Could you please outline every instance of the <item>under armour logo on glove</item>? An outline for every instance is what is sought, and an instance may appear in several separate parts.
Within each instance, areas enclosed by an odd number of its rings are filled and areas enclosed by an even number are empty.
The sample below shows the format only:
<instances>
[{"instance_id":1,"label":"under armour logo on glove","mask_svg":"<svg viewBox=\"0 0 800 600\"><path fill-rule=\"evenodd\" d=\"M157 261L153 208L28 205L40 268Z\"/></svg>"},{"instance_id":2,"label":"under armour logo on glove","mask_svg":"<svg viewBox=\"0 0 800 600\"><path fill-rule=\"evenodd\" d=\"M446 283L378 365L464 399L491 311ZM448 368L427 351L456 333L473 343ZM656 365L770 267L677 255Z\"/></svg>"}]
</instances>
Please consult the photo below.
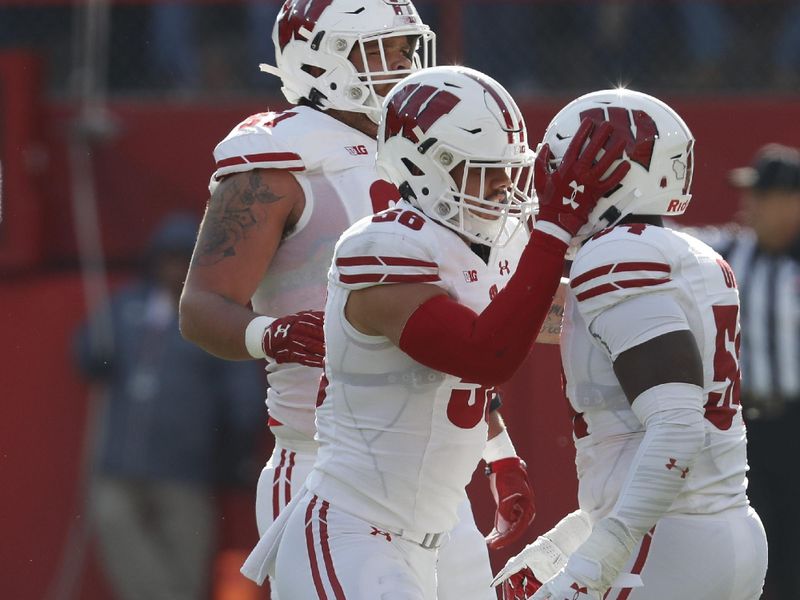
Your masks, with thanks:
<instances>
[{"instance_id":1,"label":"under armour logo on glove","mask_svg":"<svg viewBox=\"0 0 800 600\"><path fill-rule=\"evenodd\" d=\"M302 311L297 313L278 318L271 325L265 329L262 344L263 349L267 358L279 364L290 363L295 363L313 367L323 367L325 350L323 327L325 314L321 311Z\"/></svg>"},{"instance_id":2,"label":"under armour logo on glove","mask_svg":"<svg viewBox=\"0 0 800 600\"><path fill-rule=\"evenodd\" d=\"M554 224L573 237L588 220L589 216L600 198L618 185L630 169L630 163L626 160L621 161L606 175L614 162L622 158L625 147L624 140L612 138L613 127L607 121L596 127L590 119L585 118L560 161L554 168L555 158L548 144L544 144L538 151L534 171L534 184L539 204L537 220Z\"/></svg>"},{"instance_id":3,"label":"under armour logo on glove","mask_svg":"<svg viewBox=\"0 0 800 600\"><path fill-rule=\"evenodd\" d=\"M574 180L569 184L573 191L569 198L565 197L562 199L563 205L570 205L574 209L578 209L579 207L578 203L575 200L577 194L585 191L585 185L579 185Z\"/></svg>"}]
</instances>

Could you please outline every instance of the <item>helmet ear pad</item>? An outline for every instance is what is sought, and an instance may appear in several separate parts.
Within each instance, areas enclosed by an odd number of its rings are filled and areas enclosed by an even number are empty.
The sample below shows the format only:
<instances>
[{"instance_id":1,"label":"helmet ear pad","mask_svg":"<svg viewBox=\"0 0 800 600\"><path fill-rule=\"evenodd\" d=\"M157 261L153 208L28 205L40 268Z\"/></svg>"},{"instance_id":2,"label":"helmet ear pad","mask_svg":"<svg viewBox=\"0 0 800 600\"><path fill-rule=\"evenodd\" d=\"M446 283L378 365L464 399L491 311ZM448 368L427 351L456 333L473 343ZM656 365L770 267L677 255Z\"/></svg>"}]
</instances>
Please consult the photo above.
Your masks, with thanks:
<instances>
[{"instance_id":1,"label":"helmet ear pad","mask_svg":"<svg viewBox=\"0 0 800 600\"><path fill-rule=\"evenodd\" d=\"M669 106L656 98L640 92L619 88L590 93L573 100L557 114L548 126L543 139L555 156L554 164L558 164L565 152L571 137L577 130L582 119L588 117L598 123L609 122L613 125L612 140L621 139L625 142L625 159L629 161L631 168L619 185L598 202L587 223L579 232L578 238L582 239L604 228L615 224L629 214L677 216L684 213L691 199L690 189L693 172L694 137L682 118ZM616 160L609 168L609 172L618 165Z\"/></svg>"}]
</instances>

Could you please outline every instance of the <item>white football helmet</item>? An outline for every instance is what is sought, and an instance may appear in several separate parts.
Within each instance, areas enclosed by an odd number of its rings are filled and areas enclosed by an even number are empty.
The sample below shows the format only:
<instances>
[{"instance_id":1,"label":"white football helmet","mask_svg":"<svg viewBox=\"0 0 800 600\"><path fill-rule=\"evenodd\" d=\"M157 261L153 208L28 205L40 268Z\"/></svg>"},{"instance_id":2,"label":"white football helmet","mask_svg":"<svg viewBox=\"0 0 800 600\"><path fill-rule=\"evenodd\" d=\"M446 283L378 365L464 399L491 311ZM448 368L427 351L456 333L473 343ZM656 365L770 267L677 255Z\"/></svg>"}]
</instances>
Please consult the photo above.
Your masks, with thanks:
<instances>
[{"instance_id":1,"label":"white football helmet","mask_svg":"<svg viewBox=\"0 0 800 600\"><path fill-rule=\"evenodd\" d=\"M682 118L669 106L656 98L640 92L619 88L599 91L587 94L572 101L558 113L548 126L542 142L549 144L557 165L564 155L571 139L583 118L588 116L599 123L609 121L614 129L611 140L622 138L625 142L625 157L630 163L631 167L619 186L600 200L576 238L580 240L616 223L629 214L650 215L679 215L684 213L691 199L690 188L692 179L694 138ZM608 171L614 170L619 161L615 161Z\"/></svg>"},{"instance_id":2,"label":"white football helmet","mask_svg":"<svg viewBox=\"0 0 800 600\"><path fill-rule=\"evenodd\" d=\"M397 186L402 196L431 218L452 229L471 241L491 246L503 246L532 213L532 167L535 156L528 146L525 123L514 100L498 82L480 72L461 66L447 66L422 70L408 77L395 87L385 100L378 135L377 165L387 179ZM504 198L467 194L467 184L470 173L479 173L481 191L489 169L503 168L511 181ZM456 181L454 175L461 164L465 168Z\"/></svg>"},{"instance_id":3,"label":"white football helmet","mask_svg":"<svg viewBox=\"0 0 800 600\"><path fill-rule=\"evenodd\" d=\"M411 72L435 64L435 34L421 20L411 0L286 0L276 20L272 33L277 66L262 64L260 70L279 76L283 84L282 91L289 102L297 104L303 97L322 110L333 109L367 113L376 123L379 118L382 99L375 91L374 85L398 82ZM399 36L413 36L417 45L410 69L391 70L384 53L383 40ZM362 63L367 66L365 44L377 40L383 64L382 70L359 72L348 57L354 48L361 53Z\"/></svg>"}]
</instances>

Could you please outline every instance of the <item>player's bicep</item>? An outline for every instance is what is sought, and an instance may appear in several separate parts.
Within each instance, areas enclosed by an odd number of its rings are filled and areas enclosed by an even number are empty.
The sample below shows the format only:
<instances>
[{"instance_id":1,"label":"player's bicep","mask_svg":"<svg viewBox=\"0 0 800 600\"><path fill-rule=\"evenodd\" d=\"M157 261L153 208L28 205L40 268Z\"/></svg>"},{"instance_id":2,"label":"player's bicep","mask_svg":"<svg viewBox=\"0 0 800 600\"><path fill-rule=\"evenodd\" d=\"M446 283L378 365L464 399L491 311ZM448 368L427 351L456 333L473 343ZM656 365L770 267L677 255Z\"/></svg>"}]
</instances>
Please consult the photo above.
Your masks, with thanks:
<instances>
[{"instance_id":1,"label":"player's bicep","mask_svg":"<svg viewBox=\"0 0 800 600\"><path fill-rule=\"evenodd\" d=\"M241 303L248 301L264 274L286 230L299 218L304 206L303 192L297 180L288 171L272 170L255 170L231 175L223 179L213 192L202 221L187 280L187 288L214 292Z\"/></svg>"},{"instance_id":2,"label":"player's bicep","mask_svg":"<svg viewBox=\"0 0 800 600\"><path fill-rule=\"evenodd\" d=\"M352 326L362 333L375 336L385 336L398 347L403 329L410 316L416 311L418 307L434 296L446 294L445 290L432 284L394 284L392 285L379 285L351 291L345 309L345 317Z\"/></svg>"}]
</instances>

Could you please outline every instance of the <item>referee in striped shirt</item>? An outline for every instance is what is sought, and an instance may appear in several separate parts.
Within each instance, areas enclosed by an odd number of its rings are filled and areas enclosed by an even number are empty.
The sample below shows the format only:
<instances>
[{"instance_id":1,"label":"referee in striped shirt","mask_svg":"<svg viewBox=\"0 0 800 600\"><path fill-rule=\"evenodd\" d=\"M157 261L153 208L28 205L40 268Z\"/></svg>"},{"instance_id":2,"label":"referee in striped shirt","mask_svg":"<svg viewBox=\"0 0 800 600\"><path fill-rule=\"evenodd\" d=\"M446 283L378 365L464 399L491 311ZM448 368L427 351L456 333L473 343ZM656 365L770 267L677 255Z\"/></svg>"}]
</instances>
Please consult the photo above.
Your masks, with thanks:
<instances>
[{"instance_id":1,"label":"referee in striped shirt","mask_svg":"<svg viewBox=\"0 0 800 600\"><path fill-rule=\"evenodd\" d=\"M740 294L742 337L740 359L742 378L741 400L748 431L749 498L764 522L769 544L769 565L765 588L765 598L800 598L800 568L797 563L800 541L800 476L796 462L800 457L800 150L771 143L760 149L751 166L733 170L730 174L731 183L742 190L742 227L715 230L714 235L700 235L730 263L735 274Z\"/></svg>"}]
</instances>

